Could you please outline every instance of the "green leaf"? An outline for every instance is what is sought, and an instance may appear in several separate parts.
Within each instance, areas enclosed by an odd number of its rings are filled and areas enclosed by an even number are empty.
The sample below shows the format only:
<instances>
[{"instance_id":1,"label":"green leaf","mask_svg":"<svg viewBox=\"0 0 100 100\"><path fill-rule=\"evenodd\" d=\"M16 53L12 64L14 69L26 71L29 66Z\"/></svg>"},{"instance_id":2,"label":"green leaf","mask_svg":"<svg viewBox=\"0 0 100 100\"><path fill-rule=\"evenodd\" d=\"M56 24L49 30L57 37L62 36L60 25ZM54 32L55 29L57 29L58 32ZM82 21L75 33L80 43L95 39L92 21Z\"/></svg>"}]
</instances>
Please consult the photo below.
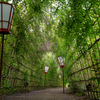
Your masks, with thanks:
<instances>
[{"instance_id":1,"label":"green leaf","mask_svg":"<svg viewBox=\"0 0 100 100\"><path fill-rule=\"evenodd\" d=\"M90 80L95 80L97 78L93 77L91 78L88 79Z\"/></svg>"}]
</instances>

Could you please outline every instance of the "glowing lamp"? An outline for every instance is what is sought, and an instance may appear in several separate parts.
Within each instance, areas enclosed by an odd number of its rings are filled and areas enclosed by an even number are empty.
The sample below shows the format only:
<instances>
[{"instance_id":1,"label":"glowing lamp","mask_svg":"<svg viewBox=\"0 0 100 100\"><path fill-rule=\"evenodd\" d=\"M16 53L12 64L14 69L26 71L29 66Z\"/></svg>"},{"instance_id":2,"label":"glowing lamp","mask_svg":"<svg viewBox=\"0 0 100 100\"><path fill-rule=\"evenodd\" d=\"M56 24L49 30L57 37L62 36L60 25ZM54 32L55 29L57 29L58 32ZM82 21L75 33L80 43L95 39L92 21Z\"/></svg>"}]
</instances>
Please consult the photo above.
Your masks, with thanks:
<instances>
[{"instance_id":1,"label":"glowing lamp","mask_svg":"<svg viewBox=\"0 0 100 100\"><path fill-rule=\"evenodd\" d=\"M61 79L61 75L59 75L59 79Z\"/></svg>"},{"instance_id":2,"label":"glowing lamp","mask_svg":"<svg viewBox=\"0 0 100 100\"><path fill-rule=\"evenodd\" d=\"M13 5L8 3L0 2L0 34L10 34L10 30L13 16L14 12L14 9Z\"/></svg>"},{"instance_id":3,"label":"glowing lamp","mask_svg":"<svg viewBox=\"0 0 100 100\"><path fill-rule=\"evenodd\" d=\"M49 68L50 67L45 66L45 73L47 73Z\"/></svg>"},{"instance_id":4,"label":"glowing lamp","mask_svg":"<svg viewBox=\"0 0 100 100\"><path fill-rule=\"evenodd\" d=\"M58 56L58 60L60 67L64 67L65 66L65 62L64 64L65 61L65 58L61 56Z\"/></svg>"}]
</instances>

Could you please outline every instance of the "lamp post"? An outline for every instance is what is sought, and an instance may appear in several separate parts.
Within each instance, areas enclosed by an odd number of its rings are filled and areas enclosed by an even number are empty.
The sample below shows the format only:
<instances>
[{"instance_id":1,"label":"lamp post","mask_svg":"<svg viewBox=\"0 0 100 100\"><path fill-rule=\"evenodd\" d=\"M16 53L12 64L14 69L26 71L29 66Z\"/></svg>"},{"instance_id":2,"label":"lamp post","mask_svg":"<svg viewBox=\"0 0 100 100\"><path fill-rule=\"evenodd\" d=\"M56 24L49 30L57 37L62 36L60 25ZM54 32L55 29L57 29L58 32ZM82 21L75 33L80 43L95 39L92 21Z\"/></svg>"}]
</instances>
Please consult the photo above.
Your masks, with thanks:
<instances>
[{"instance_id":1,"label":"lamp post","mask_svg":"<svg viewBox=\"0 0 100 100\"><path fill-rule=\"evenodd\" d=\"M44 68L45 76L44 87L46 86L46 74L48 71L49 67L45 66Z\"/></svg>"},{"instance_id":2,"label":"lamp post","mask_svg":"<svg viewBox=\"0 0 100 100\"><path fill-rule=\"evenodd\" d=\"M64 92L64 70L65 62L65 58L61 56L59 56L57 57L60 67L64 69L62 69L63 75L63 94Z\"/></svg>"},{"instance_id":3,"label":"lamp post","mask_svg":"<svg viewBox=\"0 0 100 100\"><path fill-rule=\"evenodd\" d=\"M1 2L0 3L0 34L2 34L2 42L1 55L0 69L0 89L1 87L1 82L2 76L2 72L3 58L4 44L4 35L6 34L10 34L10 30L13 16L14 12L14 8L12 4Z\"/></svg>"}]
</instances>

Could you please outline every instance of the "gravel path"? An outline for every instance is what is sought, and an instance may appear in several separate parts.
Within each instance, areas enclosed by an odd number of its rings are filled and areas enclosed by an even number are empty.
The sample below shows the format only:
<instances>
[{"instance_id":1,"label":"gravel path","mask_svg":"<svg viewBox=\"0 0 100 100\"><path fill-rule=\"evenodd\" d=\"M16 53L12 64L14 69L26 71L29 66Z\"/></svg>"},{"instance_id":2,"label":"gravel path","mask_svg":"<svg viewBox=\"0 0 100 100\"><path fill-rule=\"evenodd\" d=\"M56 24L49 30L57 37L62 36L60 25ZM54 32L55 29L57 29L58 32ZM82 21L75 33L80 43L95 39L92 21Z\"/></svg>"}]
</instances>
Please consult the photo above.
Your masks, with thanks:
<instances>
[{"instance_id":1,"label":"gravel path","mask_svg":"<svg viewBox=\"0 0 100 100\"><path fill-rule=\"evenodd\" d=\"M39 90L29 92L27 93L16 94L9 96L4 97L6 98L0 99L0 100L89 100L85 98L83 99L83 97L79 97L74 94L69 94L69 90L68 90L64 93L61 91L64 89L60 88L53 88L49 89Z\"/></svg>"}]
</instances>

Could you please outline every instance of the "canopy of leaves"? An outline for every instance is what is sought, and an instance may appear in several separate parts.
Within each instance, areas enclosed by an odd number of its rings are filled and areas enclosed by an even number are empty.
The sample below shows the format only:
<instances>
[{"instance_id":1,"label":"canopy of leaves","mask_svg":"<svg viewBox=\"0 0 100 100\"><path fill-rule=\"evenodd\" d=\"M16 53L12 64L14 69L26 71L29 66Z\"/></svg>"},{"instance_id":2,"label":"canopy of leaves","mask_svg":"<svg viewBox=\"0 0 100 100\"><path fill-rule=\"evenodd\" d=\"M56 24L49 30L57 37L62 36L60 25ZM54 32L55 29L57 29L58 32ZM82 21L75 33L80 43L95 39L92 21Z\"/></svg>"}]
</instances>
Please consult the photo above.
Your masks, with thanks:
<instances>
[{"instance_id":1,"label":"canopy of leaves","mask_svg":"<svg viewBox=\"0 0 100 100\"><path fill-rule=\"evenodd\" d=\"M85 52L90 44L89 38L90 36L93 42L94 40L94 36L95 36L99 37L100 31L100 4L99 0L13 0L13 4L15 8L13 20L11 30L11 34L6 36L5 37L5 38L7 42L5 42L5 52L8 53L9 51L9 55L6 55L9 57L12 55L16 59L23 63L25 65L30 69L30 71L34 70L35 71L39 74L44 74L44 66L48 66L50 67L49 72L47 77L52 80L53 77L57 80L56 74L57 75L62 71L60 70L59 69L59 65L57 61L57 56L64 56L66 59L65 71L65 75L67 75L71 72L71 68L68 66L71 66L72 62L76 60L78 56L79 55L80 55ZM5 61L7 61L10 65L12 64L17 66L16 62L8 61L7 60L5 54ZM22 68L18 68L24 70L24 72L31 73L26 70ZM10 46L8 46L8 42L13 47L12 50ZM2 1L8 2L11 0L4 0Z\"/></svg>"}]
</instances>

